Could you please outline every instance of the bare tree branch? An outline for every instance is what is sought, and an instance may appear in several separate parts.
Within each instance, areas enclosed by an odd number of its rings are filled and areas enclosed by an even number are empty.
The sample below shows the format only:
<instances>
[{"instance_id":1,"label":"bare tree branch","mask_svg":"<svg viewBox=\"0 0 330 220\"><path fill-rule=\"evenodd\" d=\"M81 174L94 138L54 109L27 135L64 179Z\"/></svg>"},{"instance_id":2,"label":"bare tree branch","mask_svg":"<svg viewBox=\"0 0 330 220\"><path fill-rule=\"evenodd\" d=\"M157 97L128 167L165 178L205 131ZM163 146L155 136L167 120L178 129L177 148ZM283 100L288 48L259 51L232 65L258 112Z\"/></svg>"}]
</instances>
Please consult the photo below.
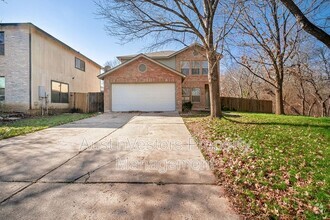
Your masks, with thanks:
<instances>
[{"instance_id":1,"label":"bare tree branch","mask_svg":"<svg viewBox=\"0 0 330 220\"><path fill-rule=\"evenodd\" d=\"M329 49L330 47L330 35L320 28L318 27L309 20L294 2L293 0L280 0L290 11L295 17L298 23L304 30L315 37L320 41L324 43Z\"/></svg>"}]
</instances>

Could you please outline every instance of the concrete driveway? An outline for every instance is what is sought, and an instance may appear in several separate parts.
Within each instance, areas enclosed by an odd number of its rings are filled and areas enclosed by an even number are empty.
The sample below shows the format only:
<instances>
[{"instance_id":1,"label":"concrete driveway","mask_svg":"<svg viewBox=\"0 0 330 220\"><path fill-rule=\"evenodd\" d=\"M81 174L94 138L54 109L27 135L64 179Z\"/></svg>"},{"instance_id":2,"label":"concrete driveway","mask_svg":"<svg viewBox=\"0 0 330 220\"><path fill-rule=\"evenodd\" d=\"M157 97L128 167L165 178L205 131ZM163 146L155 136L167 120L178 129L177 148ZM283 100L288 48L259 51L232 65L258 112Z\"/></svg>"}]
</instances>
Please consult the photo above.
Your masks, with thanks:
<instances>
[{"instance_id":1,"label":"concrete driveway","mask_svg":"<svg viewBox=\"0 0 330 220\"><path fill-rule=\"evenodd\" d=\"M110 113L26 135L0 141L0 216L4 219L130 219L233 219L239 218L230 207L228 201L220 187L215 185L215 178L183 122L182 118L176 113Z\"/></svg>"}]
</instances>

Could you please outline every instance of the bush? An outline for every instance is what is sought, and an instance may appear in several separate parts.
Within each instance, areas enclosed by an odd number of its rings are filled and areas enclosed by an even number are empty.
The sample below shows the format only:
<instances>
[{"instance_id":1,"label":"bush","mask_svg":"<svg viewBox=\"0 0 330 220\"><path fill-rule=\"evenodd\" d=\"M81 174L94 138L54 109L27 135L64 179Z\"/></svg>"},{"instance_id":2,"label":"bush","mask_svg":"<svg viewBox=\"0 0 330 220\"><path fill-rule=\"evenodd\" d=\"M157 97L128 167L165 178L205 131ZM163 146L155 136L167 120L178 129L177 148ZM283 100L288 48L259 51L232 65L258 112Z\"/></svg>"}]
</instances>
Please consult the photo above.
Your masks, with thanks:
<instances>
[{"instance_id":1,"label":"bush","mask_svg":"<svg viewBox=\"0 0 330 220\"><path fill-rule=\"evenodd\" d=\"M190 102L185 102L187 103L183 103L182 107L184 112L191 111L192 107L193 104Z\"/></svg>"},{"instance_id":2,"label":"bush","mask_svg":"<svg viewBox=\"0 0 330 220\"><path fill-rule=\"evenodd\" d=\"M222 111L237 111L235 108L231 108L226 106L223 106L221 107Z\"/></svg>"},{"instance_id":3,"label":"bush","mask_svg":"<svg viewBox=\"0 0 330 220\"><path fill-rule=\"evenodd\" d=\"M226 106L222 106L222 111L230 111L230 108Z\"/></svg>"},{"instance_id":4,"label":"bush","mask_svg":"<svg viewBox=\"0 0 330 220\"><path fill-rule=\"evenodd\" d=\"M80 113L80 110L77 108L72 108L71 110L70 108L70 113Z\"/></svg>"}]
</instances>

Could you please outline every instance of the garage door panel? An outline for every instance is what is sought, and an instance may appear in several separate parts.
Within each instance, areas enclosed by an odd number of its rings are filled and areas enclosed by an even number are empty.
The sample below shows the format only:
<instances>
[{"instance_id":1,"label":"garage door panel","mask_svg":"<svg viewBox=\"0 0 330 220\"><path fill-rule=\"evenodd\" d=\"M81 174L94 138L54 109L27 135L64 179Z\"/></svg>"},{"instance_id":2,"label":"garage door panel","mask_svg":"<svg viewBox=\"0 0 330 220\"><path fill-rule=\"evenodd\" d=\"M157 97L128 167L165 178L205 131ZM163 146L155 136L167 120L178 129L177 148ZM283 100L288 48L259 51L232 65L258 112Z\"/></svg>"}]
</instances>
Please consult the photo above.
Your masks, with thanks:
<instances>
[{"instance_id":1,"label":"garage door panel","mask_svg":"<svg viewBox=\"0 0 330 220\"><path fill-rule=\"evenodd\" d=\"M112 111L175 111L175 83L143 83L141 84L112 84Z\"/></svg>"}]
</instances>

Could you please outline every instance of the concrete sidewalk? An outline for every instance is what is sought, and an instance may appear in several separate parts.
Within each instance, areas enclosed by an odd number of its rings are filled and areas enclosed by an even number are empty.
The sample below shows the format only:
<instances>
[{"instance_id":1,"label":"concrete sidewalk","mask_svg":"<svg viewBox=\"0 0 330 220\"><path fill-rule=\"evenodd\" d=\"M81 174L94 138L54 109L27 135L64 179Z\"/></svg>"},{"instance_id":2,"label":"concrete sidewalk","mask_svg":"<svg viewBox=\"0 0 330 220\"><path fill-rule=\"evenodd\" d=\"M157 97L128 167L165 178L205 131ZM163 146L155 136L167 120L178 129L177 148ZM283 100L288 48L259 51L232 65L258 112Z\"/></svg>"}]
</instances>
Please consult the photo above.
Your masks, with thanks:
<instances>
[{"instance_id":1,"label":"concrete sidewalk","mask_svg":"<svg viewBox=\"0 0 330 220\"><path fill-rule=\"evenodd\" d=\"M240 219L231 208L220 186L215 186L215 179L209 167L184 124L182 118L176 113L110 113L26 135L0 141L0 159L1 163L0 172L0 214L3 218L18 219L22 218L33 219L37 218L58 219L86 218L119 219Z\"/></svg>"}]
</instances>

